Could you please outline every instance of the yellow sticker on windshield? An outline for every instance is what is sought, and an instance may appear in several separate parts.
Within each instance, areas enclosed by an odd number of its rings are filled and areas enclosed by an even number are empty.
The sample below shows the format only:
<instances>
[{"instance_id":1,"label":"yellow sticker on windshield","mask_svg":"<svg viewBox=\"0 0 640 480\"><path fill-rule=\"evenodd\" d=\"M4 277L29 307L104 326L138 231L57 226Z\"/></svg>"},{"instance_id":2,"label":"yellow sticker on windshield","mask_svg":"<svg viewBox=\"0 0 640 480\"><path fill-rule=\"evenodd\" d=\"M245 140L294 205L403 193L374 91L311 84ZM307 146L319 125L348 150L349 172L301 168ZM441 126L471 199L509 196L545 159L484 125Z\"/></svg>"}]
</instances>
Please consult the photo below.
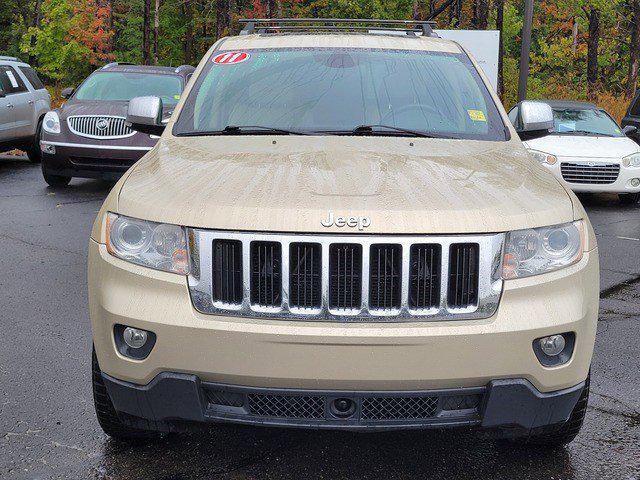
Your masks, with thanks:
<instances>
[{"instance_id":1,"label":"yellow sticker on windshield","mask_svg":"<svg viewBox=\"0 0 640 480\"><path fill-rule=\"evenodd\" d=\"M480 110L468 110L468 112L469 116L472 121L483 122L487 122L487 120L484 112Z\"/></svg>"},{"instance_id":2,"label":"yellow sticker on windshield","mask_svg":"<svg viewBox=\"0 0 640 480\"><path fill-rule=\"evenodd\" d=\"M177 100L181 99L180 98L180 96L181 95L178 94L174 95L174 99Z\"/></svg>"}]
</instances>

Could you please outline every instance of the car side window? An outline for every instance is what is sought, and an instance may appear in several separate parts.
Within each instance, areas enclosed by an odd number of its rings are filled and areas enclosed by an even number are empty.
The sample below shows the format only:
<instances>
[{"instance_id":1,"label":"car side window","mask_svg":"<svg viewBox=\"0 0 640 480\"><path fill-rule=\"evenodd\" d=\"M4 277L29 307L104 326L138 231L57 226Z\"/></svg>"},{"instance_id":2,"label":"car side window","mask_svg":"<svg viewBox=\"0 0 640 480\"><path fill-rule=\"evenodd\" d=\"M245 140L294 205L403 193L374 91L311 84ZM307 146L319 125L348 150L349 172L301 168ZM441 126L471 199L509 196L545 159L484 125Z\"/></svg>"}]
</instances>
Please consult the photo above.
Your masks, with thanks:
<instances>
[{"instance_id":1,"label":"car side window","mask_svg":"<svg viewBox=\"0 0 640 480\"><path fill-rule=\"evenodd\" d=\"M43 84L39 78L37 74L32 68L23 66L18 66L19 69L27 79L29 83L30 83L34 90L39 90L45 88Z\"/></svg>"},{"instance_id":2,"label":"car side window","mask_svg":"<svg viewBox=\"0 0 640 480\"><path fill-rule=\"evenodd\" d=\"M8 66L0 66L0 82L5 95L17 94L18 93L26 92L27 88L25 84L17 73L12 67Z\"/></svg>"},{"instance_id":3,"label":"car side window","mask_svg":"<svg viewBox=\"0 0 640 480\"><path fill-rule=\"evenodd\" d=\"M629 115L634 116L640 116L640 95L636 96L629 110Z\"/></svg>"}]
</instances>

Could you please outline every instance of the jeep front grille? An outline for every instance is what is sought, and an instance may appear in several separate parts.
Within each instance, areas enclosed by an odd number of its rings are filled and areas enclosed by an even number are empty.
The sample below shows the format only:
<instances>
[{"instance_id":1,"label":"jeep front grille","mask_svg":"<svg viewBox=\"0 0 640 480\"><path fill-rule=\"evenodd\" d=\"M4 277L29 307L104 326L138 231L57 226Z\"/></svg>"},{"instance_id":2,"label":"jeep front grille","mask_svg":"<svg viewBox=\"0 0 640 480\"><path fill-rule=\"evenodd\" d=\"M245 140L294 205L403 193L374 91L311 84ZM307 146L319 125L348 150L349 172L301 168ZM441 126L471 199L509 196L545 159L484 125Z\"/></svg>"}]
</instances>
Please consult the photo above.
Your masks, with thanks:
<instances>
[{"instance_id":1,"label":"jeep front grille","mask_svg":"<svg viewBox=\"0 0 640 480\"><path fill-rule=\"evenodd\" d=\"M563 162L561 165L561 172L564 180L569 183L582 184L612 184L618 179L620 168L620 164L608 164L600 163L593 165L586 163L567 163Z\"/></svg>"},{"instance_id":2,"label":"jeep front grille","mask_svg":"<svg viewBox=\"0 0 640 480\"><path fill-rule=\"evenodd\" d=\"M502 290L502 282L499 271L504 234L465 236L394 236L359 235L347 236L244 233L189 229L192 272L188 280L193 304L199 312L219 315L315 321L406 321L474 319L491 317L496 311Z\"/></svg>"},{"instance_id":3,"label":"jeep front grille","mask_svg":"<svg viewBox=\"0 0 640 480\"><path fill-rule=\"evenodd\" d=\"M134 135L135 131L125 125L125 117L101 115L87 115L83 116L71 116L67 118L67 124L72 133L84 137L98 139L113 139L126 138Z\"/></svg>"}]
</instances>

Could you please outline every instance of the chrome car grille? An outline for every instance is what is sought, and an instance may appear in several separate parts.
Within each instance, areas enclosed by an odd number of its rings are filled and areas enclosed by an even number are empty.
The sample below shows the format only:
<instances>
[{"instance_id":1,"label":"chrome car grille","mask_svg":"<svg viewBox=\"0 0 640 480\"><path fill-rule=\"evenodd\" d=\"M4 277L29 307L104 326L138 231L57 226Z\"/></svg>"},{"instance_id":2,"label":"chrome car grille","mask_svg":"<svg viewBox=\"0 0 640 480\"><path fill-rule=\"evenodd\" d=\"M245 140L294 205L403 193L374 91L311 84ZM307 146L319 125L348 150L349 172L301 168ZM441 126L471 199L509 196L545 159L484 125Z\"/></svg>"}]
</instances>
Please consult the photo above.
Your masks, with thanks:
<instances>
[{"instance_id":1,"label":"chrome car grille","mask_svg":"<svg viewBox=\"0 0 640 480\"><path fill-rule=\"evenodd\" d=\"M620 164L599 164L577 163L569 163L563 162L561 165L561 171L563 179L568 183L583 184L612 184L617 180L620 169Z\"/></svg>"},{"instance_id":2,"label":"chrome car grille","mask_svg":"<svg viewBox=\"0 0 640 480\"><path fill-rule=\"evenodd\" d=\"M67 124L72 133L84 137L98 139L116 139L129 137L134 135L135 131L126 126L124 117L99 115L88 115L84 116L71 116L67 118Z\"/></svg>"},{"instance_id":3,"label":"chrome car grille","mask_svg":"<svg viewBox=\"0 0 640 480\"><path fill-rule=\"evenodd\" d=\"M503 234L468 236L379 236L289 235L229 232L189 229L191 272L188 280L193 304L202 313L234 316L311 321L368 321L375 322L474 319L491 317L496 311L502 290L500 274Z\"/></svg>"}]
</instances>

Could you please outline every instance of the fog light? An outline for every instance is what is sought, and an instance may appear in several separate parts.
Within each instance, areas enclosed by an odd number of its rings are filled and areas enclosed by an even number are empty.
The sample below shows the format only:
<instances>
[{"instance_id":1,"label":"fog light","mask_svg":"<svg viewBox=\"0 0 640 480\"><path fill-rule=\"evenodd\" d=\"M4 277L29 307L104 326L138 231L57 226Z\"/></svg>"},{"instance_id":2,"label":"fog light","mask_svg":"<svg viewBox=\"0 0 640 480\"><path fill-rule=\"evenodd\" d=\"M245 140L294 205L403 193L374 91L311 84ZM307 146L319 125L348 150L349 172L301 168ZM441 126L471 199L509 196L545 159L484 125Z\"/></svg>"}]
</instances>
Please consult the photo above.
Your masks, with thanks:
<instances>
[{"instance_id":1,"label":"fog light","mask_svg":"<svg viewBox=\"0 0 640 480\"><path fill-rule=\"evenodd\" d=\"M148 336L146 331L137 329L130 327L126 327L123 333L123 339L126 344L131 348L138 349L143 347L147 341Z\"/></svg>"},{"instance_id":2,"label":"fog light","mask_svg":"<svg viewBox=\"0 0 640 480\"><path fill-rule=\"evenodd\" d=\"M554 335L546 337L539 339L540 348L546 355L554 357L562 353L565 347L566 343L565 338L561 335Z\"/></svg>"},{"instance_id":3,"label":"fog light","mask_svg":"<svg viewBox=\"0 0 640 480\"><path fill-rule=\"evenodd\" d=\"M636 178L632 178L634 179L631 179L630 183L632 187L636 187L640 186L640 179Z\"/></svg>"}]
</instances>

